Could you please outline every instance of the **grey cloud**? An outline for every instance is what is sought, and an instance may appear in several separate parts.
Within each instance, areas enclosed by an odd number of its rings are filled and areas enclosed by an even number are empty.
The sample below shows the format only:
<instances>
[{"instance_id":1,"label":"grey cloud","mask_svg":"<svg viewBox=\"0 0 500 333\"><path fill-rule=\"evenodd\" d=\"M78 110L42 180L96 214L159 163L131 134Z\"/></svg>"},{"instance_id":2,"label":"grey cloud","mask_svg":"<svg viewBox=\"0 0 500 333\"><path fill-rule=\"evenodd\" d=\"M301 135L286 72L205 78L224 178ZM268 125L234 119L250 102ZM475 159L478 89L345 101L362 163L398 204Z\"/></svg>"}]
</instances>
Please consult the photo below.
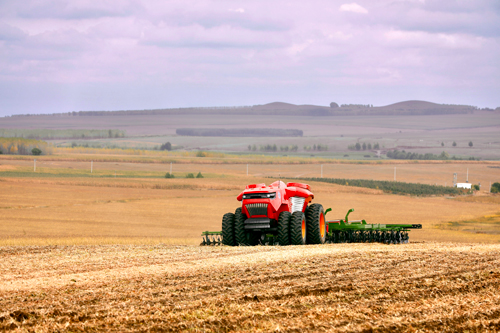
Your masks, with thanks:
<instances>
[{"instance_id":1,"label":"grey cloud","mask_svg":"<svg viewBox=\"0 0 500 333\"><path fill-rule=\"evenodd\" d=\"M135 1L111 1L107 0L93 1L50 0L52 1L23 1L22 6L15 6L16 13L19 17L32 19L47 18L53 18L73 20L98 18L103 17L114 17L135 15L143 11L143 7Z\"/></svg>"},{"instance_id":2,"label":"grey cloud","mask_svg":"<svg viewBox=\"0 0 500 333\"><path fill-rule=\"evenodd\" d=\"M157 23L161 22L165 22L169 25L189 26L195 24L201 25L206 28L212 28L225 25L229 25L235 27L240 27L246 29L260 31L288 31L293 25L291 21L274 17L259 15L247 11L242 13L231 11L223 7L215 9L206 11L179 9L165 12L160 14L152 13L153 22Z\"/></svg>"},{"instance_id":3,"label":"grey cloud","mask_svg":"<svg viewBox=\"0 0 500 333\"><path fill-rule=\"evenodd\" d=\"M0 22L0 40L9 41L18 41L23 39L26 38L26 33L25 33L20 29L7 24L3 23Z\"/></svg>"},{"instance_id":4,"label":"grey cloud","mask_svg":"<svg viewBox=\"0 0 500 333\"><path fill-rule=\"evenodd\" d=\"M209 28L200 25L194 24L189 26L170 26L159 28L155 27L145 30L140 42L147 45L154 45L162 47L219 48L274 48L285 47L287 44L286 34L258 31L254 31L226 25Z\"/></svg>"},{"instance_id":5,"label":"grey cloud","mask_svg":"<svg viewBox=\"0 0 500 333\"><path fill-rule=\"evenodd\" d=\"M489 0L469 1L439 0L441 1L428 0L424 2L416 1L403 1L391 2L385 5L380 5L373 9L373 15L368 16L368 21L370 25L385 25L392 28L417 31L423 31L439 33L464 33L487 37L496 37L500 36L500 14L498 2Z\"/></svg>"}]
</instances>

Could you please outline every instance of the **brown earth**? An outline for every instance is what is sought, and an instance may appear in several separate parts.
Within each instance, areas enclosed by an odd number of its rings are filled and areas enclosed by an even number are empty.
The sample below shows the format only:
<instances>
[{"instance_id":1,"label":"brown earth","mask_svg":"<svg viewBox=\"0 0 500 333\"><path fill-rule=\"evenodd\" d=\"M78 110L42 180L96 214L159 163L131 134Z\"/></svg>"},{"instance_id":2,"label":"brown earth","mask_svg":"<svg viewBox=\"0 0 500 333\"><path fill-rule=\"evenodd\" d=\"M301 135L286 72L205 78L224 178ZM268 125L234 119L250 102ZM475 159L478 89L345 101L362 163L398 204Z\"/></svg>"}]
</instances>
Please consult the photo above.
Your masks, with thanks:
<instances>
[{"instance_id":1,"label":"brown earth","mask_svg":"<svg viewBox=\"0 0 500 333\"><path fill-rule=\"evenodd\" d=\"M11 247L0 247L0 330L23 332L85 331L250 332L308 332L329 331L351 332L428 331L451 332L498 332L500 326L500 245L417 243L408 245L346 244L293 247L255 247L127 246Z\"/></svg>"}]
</instances>

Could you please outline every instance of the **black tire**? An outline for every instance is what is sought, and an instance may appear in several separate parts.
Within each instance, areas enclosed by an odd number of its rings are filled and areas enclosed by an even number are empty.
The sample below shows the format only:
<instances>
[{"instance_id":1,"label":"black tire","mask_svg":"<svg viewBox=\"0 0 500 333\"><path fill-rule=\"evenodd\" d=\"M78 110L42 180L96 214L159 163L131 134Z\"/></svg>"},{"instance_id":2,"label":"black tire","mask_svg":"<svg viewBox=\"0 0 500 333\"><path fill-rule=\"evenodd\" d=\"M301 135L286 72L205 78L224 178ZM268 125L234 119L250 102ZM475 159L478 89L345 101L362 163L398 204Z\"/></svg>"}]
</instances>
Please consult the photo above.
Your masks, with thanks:
<instances>
[{"instance_id":1,"label":"black tire","mask_svg":"<svg viewBox=\"0 0 500 333\"><path fill-rule=\"evenodd\" d=\"M307 232L305 215L302 211L298 211L293 213L291 218L290 225L290 241L291 245L305 245L306 243ZM302 227L304 223L304 228Z\"/></svg>"},{"instance_id":2,"label":"black tire","mask_svg":"<svg viewBox=\"0 0 500 333\"><path fill-rule=\"evenodd\" d=\"M323 206L320 204L311 204L306 210L307 232L307 244L324 244L326 240L326 223Z\"/></svg>"},{"instance_id":3,"label":"black tire","mask_svg":"<svg viewBox=\"0 0 500 333\"><path fill-rule=\"evenodd\" d=\"M242 208L240 207L235 210L234 216L235 215L234 229L235 239L235 245L249 245L248 236L247 238L247 233L244 227L244 222L247 218L245 214L242 213Z\"/></svg>"},{"instance_id":4,"label":"black tire","mask_svg":"<svg viewBox=\"0 0 500 333\"><path fill-rule=\"evenodd\" d=\"M290 245L290 232L289 228L292 214L287 211L285 211L280 213L278 220L278 231L277 238L279 245L284 246Z\"/></svg>"},{"instance_id":5,"label":"black tire","mask_svg":"<svg viewBox=\"0 0 500 333\"><path fill-rule=\"evenodd\" d=\"M223 239L222 241L223 245L232 246L236 245L235 244L234 230L235 220L235 215L232 213L227 213L223 216L222 223L222 235Z\"/></svg>"}]
</instances>

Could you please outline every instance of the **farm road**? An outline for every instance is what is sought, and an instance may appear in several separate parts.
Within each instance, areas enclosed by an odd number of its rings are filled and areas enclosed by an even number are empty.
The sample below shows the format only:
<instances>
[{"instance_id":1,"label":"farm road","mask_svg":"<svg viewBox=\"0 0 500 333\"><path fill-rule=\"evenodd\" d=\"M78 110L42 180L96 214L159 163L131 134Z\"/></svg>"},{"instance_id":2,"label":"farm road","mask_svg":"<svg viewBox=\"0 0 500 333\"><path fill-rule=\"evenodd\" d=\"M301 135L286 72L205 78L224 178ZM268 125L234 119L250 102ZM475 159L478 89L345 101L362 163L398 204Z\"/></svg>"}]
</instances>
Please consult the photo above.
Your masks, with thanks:
<instances>
[{"instance_id":1,"label":"farm road","mask_svg":"<svg viewBox=\"0 0 500 333\"><path fill-rule=\"evenodd\" d=\"M337 244L318 246L288 247L245 247L147 246L80 246L0 247L0 330L25 331L193 331L277 331L288 332L311 331L464 331L500 331L500 245L490 245L438 243L414 243L400 246L377 244Z\"/></svg>"}]
</instances>

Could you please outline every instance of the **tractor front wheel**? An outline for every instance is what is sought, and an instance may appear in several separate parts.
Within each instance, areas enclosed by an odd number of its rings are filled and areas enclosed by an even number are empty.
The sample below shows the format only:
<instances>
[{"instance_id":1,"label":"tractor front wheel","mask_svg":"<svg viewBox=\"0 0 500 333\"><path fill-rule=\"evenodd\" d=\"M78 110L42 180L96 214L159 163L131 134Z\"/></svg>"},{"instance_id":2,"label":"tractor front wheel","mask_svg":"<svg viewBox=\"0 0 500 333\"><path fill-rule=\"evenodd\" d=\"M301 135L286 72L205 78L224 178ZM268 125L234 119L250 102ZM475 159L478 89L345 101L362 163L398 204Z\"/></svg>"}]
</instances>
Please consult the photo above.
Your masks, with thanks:
<instances>
[{"instance_id":1,"label":"tractor front wheel","mask_svg":"<svg viewBox=\"0 0 500 333\"><path fill-rule=\"evenodd\" d=\"M292 245L306 245L306 240L307 232L305 215L302 211L298 211L293 213L291 218L290 225L290 241Z\"/></svg>"},{"instance_id":2,"label":"tractor front wheel","mask_svg":"<svg viewBox=\"0 0 500 333\"><path fill-rule=\"evenodd\" d=\"M232 213L227 213L223 216L222 223L222 237L223 237L222 241L223 245L234 246L235 244L234 230L235 224L235 215Z\"/></svg>"},{"instance_id":3,"label":"tractor front wheel","mask_svg":"<svg viewBox=\"0 0 500 333\"><path fill-rule=\"evenodd\" d=\"M307 240L308 244L324 244L326 240L326 224L324 210L322 204L313 204L308 207L306 211L307 231Z\"/></svg>"},{"instance_id":4,"label":"tractor front wheel","mask_svg":"<svg viewBox=\"0 0 500 333\"><path fill-rule=\"evenodd\" d=\"M245 227L244 223L247 217L242 211L241 207L236 209L234 216L234 239L235 245L248 246L248 245L252 246L257 245L259 240L258 236L253 232L245 230Z\"/></svg>"},{"instance_id":5,"label":"tractor front wheel","mask_svg":"<svg viewBox=\"0 0 500 333\"><path fill-rule=\"evenodd\" d=\"M291 218L291 213L287 211L285 211L280 213L278 220L278 232L277 237L279 245L283 246L290 245L290 234L289 230Z\"/></svg>"},{"instance_id":6,"label":"tractor front wheel","mask_svg":"<svg viewBox=\"0 0 500 333\"><path fill-rule=\"evenodd\" d=\"M235 245L248 245L246 232L244 228L244 221L246 220L246 216L242 212L242 208L240 207L238 208L237 208L234 215L235 215L234 233L235 235Z\"/></svg>"}]
</instances>

